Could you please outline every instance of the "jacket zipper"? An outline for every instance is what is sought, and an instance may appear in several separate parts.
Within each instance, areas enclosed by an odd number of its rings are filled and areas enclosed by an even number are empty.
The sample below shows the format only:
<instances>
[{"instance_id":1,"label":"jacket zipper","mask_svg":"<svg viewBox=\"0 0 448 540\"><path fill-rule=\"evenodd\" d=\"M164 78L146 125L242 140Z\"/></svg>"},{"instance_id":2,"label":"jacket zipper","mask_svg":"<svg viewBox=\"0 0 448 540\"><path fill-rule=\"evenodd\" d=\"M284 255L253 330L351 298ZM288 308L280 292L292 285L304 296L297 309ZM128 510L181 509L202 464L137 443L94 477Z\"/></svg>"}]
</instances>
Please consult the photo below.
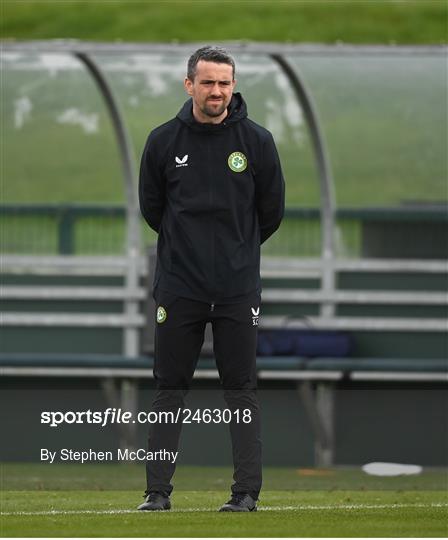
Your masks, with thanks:
<instances>
[{"instance_id":1,"label":"jacket zipper","mask_svg":"<svg viewBox=\"0 0 448 540\"><path fill-rule=\"evenodd\" d=\"M215 294L215 217L213 212L212 217L212 221L211 254L211 286L214 296ZM214 187L213 182L214 175L211 169L211 158L212 154L211 149L211 143L210 138L207 138L208 162L209 169L210 189L209 203L210 205L210 212L212 212L213 204ZM214 312L214 303L212 300L210 312Z\"/></svg>"}]
</instances>

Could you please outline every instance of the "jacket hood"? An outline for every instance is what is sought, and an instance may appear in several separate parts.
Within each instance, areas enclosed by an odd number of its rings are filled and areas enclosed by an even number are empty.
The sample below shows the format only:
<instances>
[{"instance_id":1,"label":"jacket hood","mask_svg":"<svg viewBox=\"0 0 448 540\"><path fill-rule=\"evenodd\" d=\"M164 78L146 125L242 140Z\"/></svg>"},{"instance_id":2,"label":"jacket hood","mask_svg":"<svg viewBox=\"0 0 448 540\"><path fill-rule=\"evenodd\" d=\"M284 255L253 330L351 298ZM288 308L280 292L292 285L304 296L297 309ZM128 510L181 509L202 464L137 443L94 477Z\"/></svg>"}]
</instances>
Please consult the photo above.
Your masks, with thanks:
<instances>
[{"instance_id":1,"label":"jacket hood","mask_svg":"<svg viewBox=\"0 0 448 540\"><path fill-rule=\"evenodd\" d=\"M234 93L228 108L228 114L224 121L218 124L206 123L200 123L195 120L192 113L192 98L188 99L176 116L179 120L188 125L192 129L196 131L220 131L230 125L240 121L247 117L247 107L245 101L240 93Z\"/></svg>"}]
</instances>

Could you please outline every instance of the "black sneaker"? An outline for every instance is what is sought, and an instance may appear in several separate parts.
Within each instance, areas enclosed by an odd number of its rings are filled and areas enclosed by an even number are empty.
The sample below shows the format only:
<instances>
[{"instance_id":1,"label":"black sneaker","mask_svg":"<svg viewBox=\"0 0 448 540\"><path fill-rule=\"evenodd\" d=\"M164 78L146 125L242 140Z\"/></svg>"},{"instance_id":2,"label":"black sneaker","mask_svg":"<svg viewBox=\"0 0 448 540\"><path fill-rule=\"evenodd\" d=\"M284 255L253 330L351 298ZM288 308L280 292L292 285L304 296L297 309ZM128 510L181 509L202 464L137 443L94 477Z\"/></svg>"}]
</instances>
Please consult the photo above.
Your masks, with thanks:
<instances>
[{"instance_id":1,"label":"black sneaker","mask_svg":"<svg viewBox=\"0 0 448 540\"><path fill-rule=\"evenodd\" d=\"M248 494L234 493L229 501L222 506L219 511L222 512L248 512L257 511L256 501Z\"/></svg>"},{"instance_id":2,"label":"black sneaker","mask_svg":"<svg viewBox=\"0 0 448 540\"><path fill-rule=\"evenodd\" d=\"M170 510L171 506L169 497L161 493L157 492L151 492L145 497L145 502L138 506L138 510L147 511L161 511Z\"/></svg>"}]
</instances>

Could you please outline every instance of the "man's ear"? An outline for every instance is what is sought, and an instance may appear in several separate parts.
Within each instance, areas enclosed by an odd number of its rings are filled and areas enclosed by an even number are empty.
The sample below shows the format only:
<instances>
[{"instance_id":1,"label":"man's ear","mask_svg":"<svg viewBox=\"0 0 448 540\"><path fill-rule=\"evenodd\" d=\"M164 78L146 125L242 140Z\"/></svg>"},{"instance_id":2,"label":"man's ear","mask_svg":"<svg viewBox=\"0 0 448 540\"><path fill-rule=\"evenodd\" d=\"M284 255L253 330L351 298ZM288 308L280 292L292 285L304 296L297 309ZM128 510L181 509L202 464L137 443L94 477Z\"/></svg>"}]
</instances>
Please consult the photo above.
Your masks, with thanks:
<instances>
[{"instance_id":1,"label":"man's ear","mask_svg":"<svg viewBox=\"0 0 448 540\"><path fill-rule=\"evenodd\" d=\"M184 80L184 86L185 90L188 95L192 95L192 91L193 83L187 76Z\"/></svg>"}]
</instances>

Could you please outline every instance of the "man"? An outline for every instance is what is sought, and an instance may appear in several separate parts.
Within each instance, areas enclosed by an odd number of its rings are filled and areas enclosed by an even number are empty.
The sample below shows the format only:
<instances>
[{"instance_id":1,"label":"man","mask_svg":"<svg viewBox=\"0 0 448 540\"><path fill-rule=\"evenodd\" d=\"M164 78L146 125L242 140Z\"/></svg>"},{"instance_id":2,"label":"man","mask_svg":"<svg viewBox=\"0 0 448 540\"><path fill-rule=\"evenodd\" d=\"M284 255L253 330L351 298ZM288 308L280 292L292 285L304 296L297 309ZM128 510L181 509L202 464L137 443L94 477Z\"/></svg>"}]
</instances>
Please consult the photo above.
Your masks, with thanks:
<instances>
[{"instance_id":1,"label":"man","mask_svg":"<svg viewBox=\"0 0 448 540\"><path fill-rule=\"evenodd\" d=\"M284 182L277 152L271 133L247 118L246 105L241 95L233 92L236 83L234 61L222 48L206 46L198 50L190 57L184 85L189 98L175 118L152 131L145 146L141 163L139 190L141 212L151 228L158 232L157 261L154 283L156 306L155 359L154 373L157 389L152 410L175 412L184 407L184 398L190 385L203 342L206 323L212 324L214 352L227 406L233 414L230 426L234 466L234 481L231 498L219 511L254 511L261 487L261 448L259 410L256 394L256 355L257 329L260 304L260 246L279 226L284 212ZM147 462L147 486L145 502L139 506L140 510L170 510L171 479L176 465L161 461ZM177 451L181 427L180 418L177 423L160 423L151 425L148 442L149 451ZM248 421L240 422L243 414Z\"/></svg>"}]
</instances>

